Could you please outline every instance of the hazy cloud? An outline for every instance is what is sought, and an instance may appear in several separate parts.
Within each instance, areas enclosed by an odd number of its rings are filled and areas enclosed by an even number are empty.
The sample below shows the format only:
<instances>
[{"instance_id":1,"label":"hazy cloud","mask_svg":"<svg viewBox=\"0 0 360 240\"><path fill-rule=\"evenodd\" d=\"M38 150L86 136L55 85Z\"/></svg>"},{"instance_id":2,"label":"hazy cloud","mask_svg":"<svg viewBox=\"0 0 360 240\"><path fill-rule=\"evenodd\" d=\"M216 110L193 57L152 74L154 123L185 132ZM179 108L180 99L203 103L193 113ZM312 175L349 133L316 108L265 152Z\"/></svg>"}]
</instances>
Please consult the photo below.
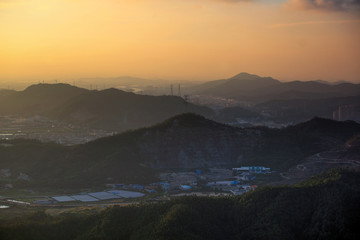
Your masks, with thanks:
<instances>
[{"instance_id":1,"label":"hazy cloud","mask_svg":"<svg viewBox=\"0 0 360 240\"><path fill-rule=\"evenodd\" d=\"M313 10L334 11L341 11L358 10L360 7L360 0L287 0L287 2L283 5L287 8L303 10L308 10L312 9Z\"/></svg>"},{"instance_id":2,"label":"hazy cloud","mask_svg":"<svg viewBox=\"0 0 360 240\"><path fill-rule=\"evenodd\" d=\"M343 20L325 21L304 21L300 22L284 23L269 25L268 28L270 29L274 29L291 27L295 27L305 25L314 25L333 24L339 24L356 23L360 23L360 19L355 19L353 20Z\"/></svg>"},{"instance_id":3,"label":"hazy cloud","mask_svg":"<svg viewBox=\"0 0 360 240\"><path fill-rule=\"evenodd\" d=\"M2 0L0 0L0 9L4 9L9 8L16 6L17 6L18 2L19 1Z\"/></svg>"}]
</instances>

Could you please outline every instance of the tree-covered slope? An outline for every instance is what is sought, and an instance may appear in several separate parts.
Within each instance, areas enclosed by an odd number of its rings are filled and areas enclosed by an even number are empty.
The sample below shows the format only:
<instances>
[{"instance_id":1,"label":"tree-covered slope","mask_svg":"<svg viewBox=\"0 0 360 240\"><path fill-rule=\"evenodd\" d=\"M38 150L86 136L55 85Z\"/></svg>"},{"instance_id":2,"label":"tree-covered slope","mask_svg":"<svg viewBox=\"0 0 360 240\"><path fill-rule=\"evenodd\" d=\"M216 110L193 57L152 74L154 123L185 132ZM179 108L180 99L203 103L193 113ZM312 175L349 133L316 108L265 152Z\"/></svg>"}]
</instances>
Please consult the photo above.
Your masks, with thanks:
<instances>
[{"instance_id":1,"label":"tree-covered slope","mask_svg":"<svg viewBox=\"0 0 360 240\"><path fill-rule=\"evenodd\" d=\"M23 91L7 91L7 94L0 94L0 115L20 115L24 116L39 115L60 105L72 98L80 95L84 93L89 90L75 87L68 84L38 84L36 85L32 85L27 88Z\"/></svg>"},{"instance_id":2,"label":"tree-covered slope","mask_svg":"<svg viewBox=\"0 0 360 240\"><path fill-rule=\"evenodd\" d=\"M165 120L176 115L187 112L191 112L207 116L213 115L213 111L208 108L195 105L187 102L180 97L174 96L158 96L140 95L115 89L107 89L100 91L89 91L68 101L46 113L47 116L64 121L68 121L77 124L86 125L95 128L122 131L129 129L134 129L152 125Z\"/></svg>"},{"instance_id":3,"label":"tree-covered slope","mask_svg":"<svg viewBox=\"0 0 360 240\"><path fill-rule=\"evenodd\" d=\"M360 175L358 171L340 169L336 169L307 180L295 186L269 187L264 187L238 197L217 198L191 197L176 199L161 203L135 205L124 207L111 207L99 213L63 215L58 217L50 217L43 213L39 213L20 219L4 221L0 223L0 239L85 239L89 240L112 239L152 239L156 240L167 239L191 240L256 239L358 239L360 235L358 224L360 220Z\"/></svg>"},{"instance_id":4,"label":"tree-covered slope","mask_svg":"<svg viewBox=\"0 0 360 240\"><path fill-rule=\"evenodd\" d=\"M0 90L0 115L31 116L38 115L47 117L51 119L74 124L93 128L104 129L118 132L152 125L165 120L173 116L187 112L192 112L206 116L210 116L214 114L210 108L199 106L186 102L183 98L175 96L156 96L140 95L115 89L95 90L89 90L72 86L68 84L39 84L30 86L23 91L18 91Z\"/></svg>"},{"instance_id":5,"label":"tree-covered slope","mask_svg":"<svg viewBox=\"0 0 360 240\"><path fill-rule=\"evenodd\" d=\"M67 186L102 184L109 182L140 182L153 181L155 175L159 170L169 168L186 169L217 167L237 167L243 165L263 165L278 171L284 171L300 162L305 158L320 152L344 145L347 140L360 133L360 125L354 122L339 122L323 119L314 119L305 123L282 129L254 128L236 128L214 122L198 115L190 114L179 115L152 127L130 131L117 135L96 140L85 144L68 147L52 143L43 143L28 140L6 141L0 144L1 169L11 169L14 179L22 172L28 175L34 180L20 184L36 185L69 185ZM22 182L16 181L15 184Z\"/></svg>"}]
</instances>

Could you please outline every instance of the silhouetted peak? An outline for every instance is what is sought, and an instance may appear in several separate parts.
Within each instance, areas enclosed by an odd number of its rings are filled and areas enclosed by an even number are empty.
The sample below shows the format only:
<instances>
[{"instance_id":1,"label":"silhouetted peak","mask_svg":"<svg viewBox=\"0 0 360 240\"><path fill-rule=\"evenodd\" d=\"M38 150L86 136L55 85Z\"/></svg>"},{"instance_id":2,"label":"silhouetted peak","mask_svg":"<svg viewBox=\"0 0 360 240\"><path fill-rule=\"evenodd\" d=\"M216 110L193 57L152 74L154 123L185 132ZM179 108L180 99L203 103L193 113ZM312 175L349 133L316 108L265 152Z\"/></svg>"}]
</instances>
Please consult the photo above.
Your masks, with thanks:
<instances>
[{"instance_id":1,"label":"silhouetted peak","mask_svg":"<svg viewBox=\"0 0 360 240\"><path fill-rule=\"evenodd\" d=\"M247 72L242 72L230 78L233 79L253 79L260 78L260 76L252 74L246 73Z\"/></svg>"},{"instance_id":2,"label":"silhouetted peak","mask_svg":"<svg viewBox=\"0 0 360 240\"><path fill-rule=\"evenodd\" d=\"M61 92L78 90L79 91L85 91L85 89L79 88L75 86L73 86L69 84L62 83L52 84L47 84L42 83L38 84L32 85L25 89L24 92L25 93L30 93L53 92L57 92L61 91Z\"/></svg>"},{"instance_id":3,"label":"silhouetted peak","mask_svg":"<svg viewBox=\"0 0 360 240\"><path fill-rule=\"evenodd\" d=\"M235 82L233 81L239 82L237 81L252 84L258 84L262 85L267 84L276 84L280 83L279 81L274 79L270 77L261 77L257 75L250 74L245 72L243 72L241 73L236 75L229 79L229 81Z\"/></svg>"},{"instance_id":4,"label":"silhouetted peak","mask_svg":"<svg viewBox=\"0 0 360 240\"><path fill-rule=\"evenodd\" d=\"M304 124L309 125L326 125L337 124L338 122L334 120L325 118L317 117L318 116L314 117L310 120L306 122L302 123Z\"/></svg>"},{"instance_id":5,"label":"silhouetted peak","mask_svg":"<svg viewBox=\"0 0 360 240\"><path fill-rule=\"evenodd\" d=\"M164 127L172 127L176 126L183 127L209 127L220 126L224 126L224 125L213 121L206 118L200 115L192 113L185 113L183 114L177 115L167 120L159 125L159 126Z\"/></svg>"}]
</instances>

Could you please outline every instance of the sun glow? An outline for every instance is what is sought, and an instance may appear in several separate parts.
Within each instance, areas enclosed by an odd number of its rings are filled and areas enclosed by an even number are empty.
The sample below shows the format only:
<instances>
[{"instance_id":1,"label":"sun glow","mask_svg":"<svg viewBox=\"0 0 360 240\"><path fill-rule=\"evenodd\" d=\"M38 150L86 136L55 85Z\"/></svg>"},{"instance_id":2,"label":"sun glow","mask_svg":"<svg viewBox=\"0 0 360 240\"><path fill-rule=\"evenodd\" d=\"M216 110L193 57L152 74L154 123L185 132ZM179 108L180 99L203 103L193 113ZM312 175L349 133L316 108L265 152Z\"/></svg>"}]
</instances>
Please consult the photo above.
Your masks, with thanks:
<instances>
[{"instance_id":1,"label":"sun glow","mask_svg":"<svg viewBox=\"0 0 360 240\"><path fill-rule=\"evenodd\" d=\"M343 80L359 81L360 69L360 23L357 15L344 12L293 11L283 8L281 4L267 4L263 2L229 3L201 0L194 1L136 0L115 1L111 0L98 1L92 0L26 0L2 1L0 3L0 80L11 79L39 78L43 79L130 75L151 78L180 79L212 79L228 77L239 72L244 71L290 80L296 78L305 80L321 78L331 80Z\"/></svg>"}]
</instances>

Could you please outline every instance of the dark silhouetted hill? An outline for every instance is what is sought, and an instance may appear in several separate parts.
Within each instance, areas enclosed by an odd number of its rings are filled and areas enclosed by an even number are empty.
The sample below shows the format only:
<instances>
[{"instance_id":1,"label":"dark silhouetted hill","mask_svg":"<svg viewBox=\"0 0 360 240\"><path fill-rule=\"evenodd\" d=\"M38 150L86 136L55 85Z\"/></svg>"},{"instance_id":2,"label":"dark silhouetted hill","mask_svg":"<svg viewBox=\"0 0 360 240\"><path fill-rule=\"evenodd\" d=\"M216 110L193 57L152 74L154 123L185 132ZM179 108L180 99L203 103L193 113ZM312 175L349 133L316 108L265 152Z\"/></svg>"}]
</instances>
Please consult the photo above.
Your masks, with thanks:
<instances>
[{"instance_id":1,"label":"dark silhouetted hill","mask_svg":"<svg viewBox=\"0 0 360 240\"><path fill-rule=\"evenodd\" d=\"M208 116L212 115L213 111L207 107L203 107L188 103L183 98L172 96L155 96L139 95L115 89L108 89L100 91L94 90L91 91L66 84L38 84L29 87L23 91L7 91L0 95L0 115L18 115L23 116L40 115L63 121L88 127L106 129L114 131L123 131L129 129L134 129L151 125L165 120L175 115L187 112L192 112Z\"/></svg>"},{"instance_id":2,"label":"dark silhouetted hill","mask_svg":"<svg viewBox=\"0 0 360 240\"><path fill-rule=\"evenodd\" d=\"M157 172L162 169L186 169L220 167L234 167L244 165L263 165L279 171L284 171L300 162L313 154L342 146L351 138L360 133L360 124L352 122L339 122L318 118L299 125L282 129L254 128L237 128L217 123L200 116L192 114L184 114L172 118L155 126L126 132L118 135L99 139L85 144L68 147L51 143L44 143L18 140L13 142L6 142L13 146L0 146L0 156L2 168L11 169L16 177L21 172L34 178L34 182L21 182L30 185L35 184L53 186L90 186L94 184L100 184L118 182L128 182L132 183L153 181Z\"/></svg>"},{"instance_id":3,"label":"dark silhouetted hill","mask_svg":"<svg viewBox=\"0 0 360 240\"><path fill-rule=\"evenodd\" d=\"M188 112L192 112L208 116L213 114L212 110L206 107L202 107L186 102L183 98L172 96L157 96L139 95L115 89L108 89L101 91L91 91L81 95L68 101L64 104L47 113L47 115L59 120L68 121L76 124L87 125L91 127L120 131L148 126L158 123L178 114Z\"/></svg>"},{"instance_id":4,"label":"dark silhouetted hill","mask_svg":"<svg viewBox=\"0 0 360 240\"><path fill-rule=\"evenodd\" d=\"M281 82L270 77L262 77L245 73L241 73L231 78L208 82L201 85L197 86L192 89L194 93L208 95L232 98L245 101L262 102L277 99L317 99L335 97L343 97L360 95L360 84L344 83L333 85L326 84L316 81L309 81L305 82L301 81Z\"/></svg>"},{"instance_id":5,"label":"dark silhouetted hill","mask_svg":"<svg viewBox=\"0 0 360 240\"><path fill-rule=\"evenodd\" d=\"M298 124L292 127L288 127L289 130L293 130L297 132L301 132L305 134L322 135L322 136L338 138L345 140L355 133L360 131L360 124L353 121L344 121L342 122L329 119L325 119L317 117L310 120L310 121Z\"/></svg>"},{"instance_id":6,"label":"dark silhouetted hill","mask_svg":"<svg viewBox=\"0 0 360 240\"><path fill-rule=\"evenodd\" d=\"M87 90L75 87L68 84L36 84L38 85L33 85L27 88L23 91L12 91L11 94L1 95L0 93L0 115L12 114L15 115L32 115L41 114L45 111L52 109L64 103L70 99L74 97L82 94L86 92Z\"/></svg>"}]
</instances>

